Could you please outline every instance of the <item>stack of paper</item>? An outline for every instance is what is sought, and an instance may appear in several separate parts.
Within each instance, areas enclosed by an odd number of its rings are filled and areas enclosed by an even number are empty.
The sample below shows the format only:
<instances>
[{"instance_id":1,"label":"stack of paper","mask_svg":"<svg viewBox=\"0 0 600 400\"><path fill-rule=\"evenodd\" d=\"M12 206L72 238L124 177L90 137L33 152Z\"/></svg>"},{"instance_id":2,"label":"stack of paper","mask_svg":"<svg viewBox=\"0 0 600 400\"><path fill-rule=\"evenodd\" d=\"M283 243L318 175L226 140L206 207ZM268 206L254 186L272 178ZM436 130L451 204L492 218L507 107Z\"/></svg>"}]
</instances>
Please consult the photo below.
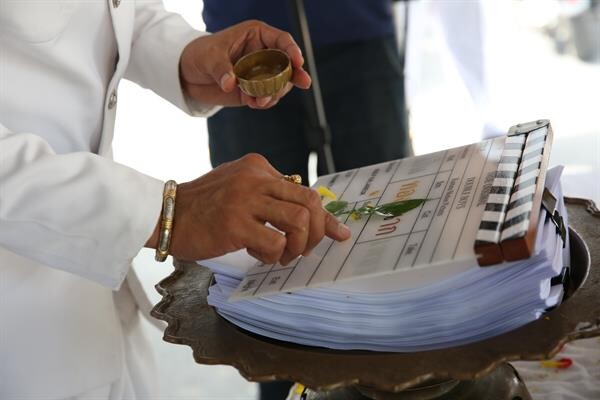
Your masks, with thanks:
<instances>
[{"instance_id":1,"label":"stack of paper","mask_svg":"<svg viewBox=\"0 0 600 400\"><path fill-rule=\"evenodd\" d=\"M539 223L534 256L526 260L483 268L478 266L472 249L485 198L486 177L497 164L502 141L498 139L460 148L325 177L318 182L343 192L342 197L362 204L370 196L380 203L404 194L411 198L428 198L427 203L396 220L373 216L357 220L347 219L354 237L341 244L325 239L309 257L299 259L289 267L259 265L243 251L200 263L215 272L216 284L211 287L208 302L225 318L236 325L253 333L294 343L338 349L359 349L381 351L416 351L454 346L484 339L516 328L538 318L545 310L561 302L563 291L561 283L552 287L551 279L561 273L568 259L567 248L543 209ZM548 171L545 184L559 200L558 211L567 218L560 190L560 167Z\"/></svg>"}]
</instances>

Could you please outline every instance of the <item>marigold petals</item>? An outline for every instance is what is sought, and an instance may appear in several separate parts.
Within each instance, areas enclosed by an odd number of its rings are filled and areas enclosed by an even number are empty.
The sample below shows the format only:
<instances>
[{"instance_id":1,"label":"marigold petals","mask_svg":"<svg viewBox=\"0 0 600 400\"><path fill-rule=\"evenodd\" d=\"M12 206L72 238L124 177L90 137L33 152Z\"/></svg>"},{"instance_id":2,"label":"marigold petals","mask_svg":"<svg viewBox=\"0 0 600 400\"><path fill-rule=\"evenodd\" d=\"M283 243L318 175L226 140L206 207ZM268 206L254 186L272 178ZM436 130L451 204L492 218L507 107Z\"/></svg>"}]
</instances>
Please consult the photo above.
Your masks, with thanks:
<instances>
[{"instance_id":1,"label":"marigold petals","mask_svg":"<svg viewBox=\"0 0 600 400\"><path fill-rule=\"evenodd\" d=\"M566 369L572 366L573 362L572 359L568 358L562 358L558 360L549 360L541 361L540 364L542 367L549 368Z\"/></svg>"},{"instance_id":2,"label":"marigold petals","mask_svg":"<svg viewBox=\"0 0 600 400\"><path fill-rule=\"evenodd\" d=\"M337 200L337 195L334 193L328 188L324 186L319 186L316 190L319 194L320 195L326 198L333 200Z\"/></svg>"}]
</instances>

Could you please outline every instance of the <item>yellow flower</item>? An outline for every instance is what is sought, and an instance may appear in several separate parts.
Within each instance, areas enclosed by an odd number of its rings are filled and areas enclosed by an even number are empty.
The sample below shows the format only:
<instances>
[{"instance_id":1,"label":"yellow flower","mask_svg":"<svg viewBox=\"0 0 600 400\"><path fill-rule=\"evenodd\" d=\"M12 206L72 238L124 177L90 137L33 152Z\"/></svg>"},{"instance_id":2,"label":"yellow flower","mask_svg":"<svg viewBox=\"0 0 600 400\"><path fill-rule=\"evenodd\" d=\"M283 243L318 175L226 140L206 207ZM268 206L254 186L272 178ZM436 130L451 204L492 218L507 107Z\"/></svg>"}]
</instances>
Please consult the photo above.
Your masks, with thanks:
<instances>
[{"instance_id":1,"label":"yellow flower","mask_svg":"<svg viewBox=\"0 0 600 400\"><path fill-rule=\"evenodd\" d=\"M305 389L305 388L302 384L298 383L296 383L293 388L293 393L295 394L302 395Z\"/></svg>"},{"instance_id":2,"label":"yellow flower","mask_svg":"<svg viewBox=\"0 0 600 400\"><path fill-rule=\"evenodd\" d=\"M328 188L324 186L319 186L316 190L322 197L333 200L337 200L337 196Z\"/></svg>"}]
</instances>

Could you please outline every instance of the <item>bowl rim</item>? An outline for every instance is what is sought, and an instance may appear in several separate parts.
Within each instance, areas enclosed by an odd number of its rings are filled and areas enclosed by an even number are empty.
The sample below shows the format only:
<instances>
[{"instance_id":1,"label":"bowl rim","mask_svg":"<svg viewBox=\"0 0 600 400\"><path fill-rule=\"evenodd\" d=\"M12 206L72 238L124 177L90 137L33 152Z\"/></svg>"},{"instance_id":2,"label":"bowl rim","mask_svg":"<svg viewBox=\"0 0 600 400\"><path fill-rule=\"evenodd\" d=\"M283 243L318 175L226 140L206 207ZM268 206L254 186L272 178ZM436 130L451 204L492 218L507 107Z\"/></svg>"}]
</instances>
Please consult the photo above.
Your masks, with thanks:
<instances>
[{"instance_id":1,"label":"bowl rim","mask_svg":"<svg viewBox=\"0 0 600 400\"><path fill-rule=\"evenodd\" d=\"M233 67L233 71L235 76L239 81L248 82L265 82L270 80L277 79L286 74L291 68L291 59L287 53L279 49L266 48L262 49L256 50L243 56L237 60ZM276 74L263 79L251 79L245 78L239 75L236 71L237 67L239 63L257 54L263 52L274 52L282 54L286 58L287 62L286 66L282 70Z\"/></svg>"}]
</instances>

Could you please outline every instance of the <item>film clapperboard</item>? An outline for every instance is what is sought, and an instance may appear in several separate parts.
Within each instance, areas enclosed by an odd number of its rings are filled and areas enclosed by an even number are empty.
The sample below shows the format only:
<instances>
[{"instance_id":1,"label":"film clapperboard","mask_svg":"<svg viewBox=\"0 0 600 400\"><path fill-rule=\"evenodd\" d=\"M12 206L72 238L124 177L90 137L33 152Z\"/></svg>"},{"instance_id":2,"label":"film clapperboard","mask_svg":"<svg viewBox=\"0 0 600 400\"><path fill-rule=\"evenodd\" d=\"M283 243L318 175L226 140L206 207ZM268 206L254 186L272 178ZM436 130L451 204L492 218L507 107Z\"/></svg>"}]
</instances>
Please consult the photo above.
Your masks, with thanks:
<instances>
[{"instance_id":1,"label":"film clapperboard","mask_svg":"<svg viewBox=\"0 0 600 400\"><path fill-rule=\"evenodd\" d=\"M556 210L556 198L544 186L546 171L548 167L552 138L552 129L548 120L538 120L513 126L509 131L497 170L490 191L483 216L478 230L474 247L480 266L490 266L507 261L515 261L527 258L533 254L537 228L542 206L546 209L549 217L556 226L565 243L566 228L561 217Z\"/></svg>"}]
</instances>

